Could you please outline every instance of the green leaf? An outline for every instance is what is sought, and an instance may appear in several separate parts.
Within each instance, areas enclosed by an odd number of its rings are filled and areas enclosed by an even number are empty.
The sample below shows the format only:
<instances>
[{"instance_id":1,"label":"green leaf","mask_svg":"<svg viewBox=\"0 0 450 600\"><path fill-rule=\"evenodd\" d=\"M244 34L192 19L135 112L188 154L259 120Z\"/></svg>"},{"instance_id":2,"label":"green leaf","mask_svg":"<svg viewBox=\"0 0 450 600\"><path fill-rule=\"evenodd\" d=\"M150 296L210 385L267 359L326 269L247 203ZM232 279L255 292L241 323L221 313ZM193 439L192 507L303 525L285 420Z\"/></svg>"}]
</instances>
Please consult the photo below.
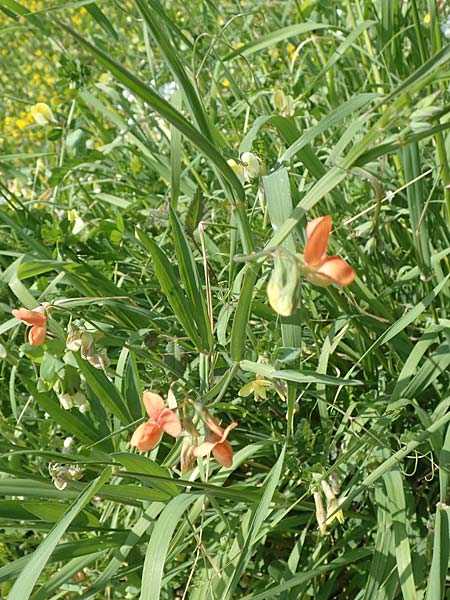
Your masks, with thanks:
<instances>
[{"instance_id":1,"label":"green leaf","mask_svg":"<svg viewBox=\"0 0 450 600\"><path fill-rule=\"evenodd\" d=\"M180 286L179 280L166 255L155 242L154 240L150 238L141 230L137 228L136 232L139 239L151 254L153 262L153 268L163 291L175 314L189 337L196 348L200 350L204 349L202 342L195 324L195 319L193 315L192 307Z\"/></svg>"},{"instance_id":2,"label":"green leaf","mask_svg":"<svg viewBox=\"0 0 450 600\"><path fill-rule=\"evenodd\" d=\"M158 519L149 541L143 569L140 600L159 600L162 586L162 580L165 561L171 539L176 528L183 514L192 503L199 498L197 495L183 493L171 500L161 514Z\"/></svg>"},{"instance_id":3,"label":"green leaf","mask_svg":"<svg viewBox=\"0 0 450 600\"><path fill-rule=\"evenodd\" d=\"M129 471L145 476L144 481L148 482L154 487L171 497L178 495L179 491L176 484L172 483L167 471L152 460L144 456L128 453L116 453L113 457Z\"/></svg>"},{"instance_id":4,"label":"green leaf","mask_svg":"<svg viewBox=\"0 0 450 600\"><path fill-rule=\"evenodd\" d=\"M193 316L202 341L203 348L210 352L213 346L213 341L210 321L207 309L203 290L201 285L197 267L189 244L180 222L174 210L170 206L169 211L169 216L172 229L178 267L181 279L183 283Z\"/></svg>"},{"instance_id":5,"label":"green leaf","mask_svg":"<svg viewBox=\"0 0 450 600\"><path fill-rule=\"evenodd\" d=\"M110 382L102 370L94 368L89 362L81 358L80 353L74 353L79 368L86 380L89 386L106 409L110 410L112 414L116 416L123 425L127 425L133 421L133 419L126 404L124 399L114 384Z\"/></svg>"},{"instance_id":6,"label":"green leaf","mask_svg":"<svg viewBox=\"0 0 450 600\"><path fill-rule=\"evenodd\" d=\"M308 22L289 26L270 33L244 45L233 51L223 58L224 61L228 61L238 56L247 56L274 45L281 41L285 40L290 37L292 37L313 31L329 28L328 24Z\"/></svg>"},{"instance_id":7,"label":"green leaf","mask_svg":"<svg viewBox=\"0 0 450 600\"><path fill-rule=\"evenodd\" d=\"M300 371L288 370L276 370L273 366L263 363L257 363L246 360L240 361L240 367L245 371L254 372L270 379L280 379L300 383L318 383L337 386L348 385L353 386L362 385L363 381L340 378L311 371L304 370Z\"/></svg>"},{"instance_id":8,"label":"green leaf","mask_svg":"<svg viewBox=\"0 0 450 600\"><path fill-rule=\"evenodd\" d=\"M9 600L28 600L41 573L55 548L60 542L67 529L74 519L84 508L102 487L111 476L111 469L107 468L103 472L101 476L94 480L78 498L35 551L26 568L19 576L9 594Z\"/></svg>"}]
</instances>

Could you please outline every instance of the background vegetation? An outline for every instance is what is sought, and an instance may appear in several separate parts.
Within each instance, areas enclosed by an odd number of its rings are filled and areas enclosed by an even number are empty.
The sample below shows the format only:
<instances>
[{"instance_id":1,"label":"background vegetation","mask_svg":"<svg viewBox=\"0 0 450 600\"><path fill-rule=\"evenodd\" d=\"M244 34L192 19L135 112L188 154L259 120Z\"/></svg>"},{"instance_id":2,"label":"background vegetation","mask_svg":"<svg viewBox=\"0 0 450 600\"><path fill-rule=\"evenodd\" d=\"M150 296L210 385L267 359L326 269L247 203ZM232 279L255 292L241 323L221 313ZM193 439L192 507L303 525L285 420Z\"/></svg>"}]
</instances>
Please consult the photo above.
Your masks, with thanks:
<instances>
[{"instance_id":1,"label":"background vegetation","mask_svg":"<svg viewBox=\"0 0 450 600\"><path fill-rule=\"evenodd\" d=\"M450 28L445 3L432 0L347 0L201 1L123 0L70 2L1 0L0 5L1 56L0 259L1 302L0 577L3 597L13 600L69 598L243 600L446 598L449 539L448 475L450 447L449 334L450 173L448 162ZM205 406L224 427L235 420L239 425L230 435L235 457L230 469L202 458L181 476L179 462L183 441L164 440L146 456L129 447L132 433L144 419L142 392L148 388L168 398L196 420ZM347 259L358 275L349 288L316 287L302 278L294 316L280 318L267 302L266 287L278 248L302 252L307 220L330 213L334 220L329 252ZM48 336L43 346L29 346L24 325L10 315L14 307L34 308L48 302ZM263 164L260 175L242 183L226 161L251 150ZM54 116L42 125L35 121L30 108L38 103L48 104ZM66 346L66 337L85 332L83 354Z\"/></svg>"}]
</instances>

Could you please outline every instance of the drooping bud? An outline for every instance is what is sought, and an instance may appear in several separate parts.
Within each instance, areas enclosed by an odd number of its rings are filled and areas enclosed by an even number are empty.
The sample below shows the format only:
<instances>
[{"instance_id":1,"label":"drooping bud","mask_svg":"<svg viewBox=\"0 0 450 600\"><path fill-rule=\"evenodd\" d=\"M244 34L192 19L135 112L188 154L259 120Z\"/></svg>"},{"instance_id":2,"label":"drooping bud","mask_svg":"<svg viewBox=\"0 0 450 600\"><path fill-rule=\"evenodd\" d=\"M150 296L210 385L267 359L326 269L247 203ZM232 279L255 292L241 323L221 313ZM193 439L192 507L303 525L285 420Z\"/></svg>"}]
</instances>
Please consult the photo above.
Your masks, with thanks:
<instances>
[{"instance_id":1,"label":"drooping bud","mask_svg":"<svg viewBox=\"0 0 450 600\"><path fill-rule=\"evenodd\" d=\"M229 159L228 158L227 163L234 172L241 182L245 182L245 174L243 165L239 164L233 159Z\"/></svg>"},{"instance_id":2,"label":"drooping bud","mask_svg":"<svg viewBox=\"0 0 450 600\"><path fill-rule=\"evenodd\" d=\"M285 108L286 104L286 97L284 93L281 89L277 89L274 93L272 99L272 103L275 109L281 112L283 112Z\"/></svg>"},{"instance_id":3,"label":"drooping bud","mask_svg":"<svg viewBox=\"0 0 450 600\"><path fill-rule=\"evenodd\" d=\"M73 328L71 323L69 324L68 331L68 335L66 341L66 349L77 352L76 351L80 350L82 344L81 333L79 330Z\"/></svg>"},{"instance_id":4,"label":"drooping bud","mask_svg":"<svg viewBox=\"0 0 450 600\"><path fill-rule=\"evenodd\" d=\"M282 316L290 316L295 313L300 297L300 288L301 282L299 265L295 256L285 250L282 254L275 256L273 270L267 288L267 293L270 304L275 311Z\"/></svg>"},{"instance_id":5,"label":"drooping bud","mask_svg":"<svg viewBox=\"0 0 450 600\"><path fill-rule=\"evenodd\" d=\"M254 154L250 152L244 152L241 156L241 160L244 166L244 172L248 179L253 179L258 177L262 174L261 163L258 157Z\"/></svg>"},{"instance_id":6,"label":"drooping bud","mask_svg":"<svg viewBox=\"0 0 450 600\"><path fill-rule=\"evenodd\" d=\"M194 454L194 450L196 446L194 446L192 436L188 435L183 438L180 456L180 460L181 474L183 475L189 471L193 468L196 462L196 458Z\"/></svg>"},{"instance_id":7,"label":"drooping bud","mask_svg":"<svg viewBox=\"0 0 450 600\"><path fill-rule=\"evenodd\" d=\"M44 126L52 122L56 122L52 112L51 108L45 103L40 102L30 107L30 112L33 118L38 125Z\"/></svg>"}]
</instances>

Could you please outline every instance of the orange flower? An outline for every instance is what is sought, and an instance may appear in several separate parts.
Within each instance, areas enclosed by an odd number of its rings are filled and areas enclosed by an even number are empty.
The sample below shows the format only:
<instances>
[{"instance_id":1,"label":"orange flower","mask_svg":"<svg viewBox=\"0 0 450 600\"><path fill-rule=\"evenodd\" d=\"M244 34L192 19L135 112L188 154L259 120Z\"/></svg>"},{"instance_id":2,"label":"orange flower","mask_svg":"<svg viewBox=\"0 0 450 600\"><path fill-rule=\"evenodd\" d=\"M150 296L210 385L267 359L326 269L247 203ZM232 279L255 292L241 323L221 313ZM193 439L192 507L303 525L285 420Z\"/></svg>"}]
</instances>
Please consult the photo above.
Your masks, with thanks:
<instances>
[{"instance_id":1,"label":"orange flower","mask_svg":"<svg viewBox=\"0 0 450 600\"><path fill-rule=\"evenodd\" d=\"M179 417L173 410L166 408L163 398L161 396L150 391L145 391L143 397L144 404L147 412L151 420L138 426L131 439L130 444L137 447L140 452L144 452L153 449L160 441L164 432L176 438L180 435L182 429Z\"/></svg>"},{"instance_id":2,"label":"orange flower","mask_svg":"<svg viewBox=\"0 0 450 600\"><path fill-rule=\"evenodd\" d=\"M302 270L307 279L312 283L319 286L327 286L333 283L343 286L347 286L351 284L355 278L356 274L353 268L338 256L326 257L326 250L332 226L332 217L328 215L321 217L315 218L307 224L306 233L307 239L304 251L304 264Z\"/></svg>"},{"instance_id":3,"label":"orange flower","mask_svg":"<svg viewBox=\"0 0 450 600\"><path fill-rule=\"evenodd\" d=\"M45 307L41 306L34 310L30 310L23 308L12 310L13 316L32 326L29 332L28 340L31 345L38 346L44 342L47 330L47 317L45 313Z\"/></svg>"},{"instance_id":4,"label":"orange flower","mask_svg":"<svg viewBox=\"0 0 450 600\"><path fill-rule=\"evenodd\" d=\"M205 441L194 449L194 455L197 457L205 456L211 452L218 463L227 468L232 466L233 458L233 451L231 445L226 439L231 430L235 428L238 424L235 422L231 423L224 431L210 415L206 422L209 432L205 439Z\"/></svg>"}]
</instances>

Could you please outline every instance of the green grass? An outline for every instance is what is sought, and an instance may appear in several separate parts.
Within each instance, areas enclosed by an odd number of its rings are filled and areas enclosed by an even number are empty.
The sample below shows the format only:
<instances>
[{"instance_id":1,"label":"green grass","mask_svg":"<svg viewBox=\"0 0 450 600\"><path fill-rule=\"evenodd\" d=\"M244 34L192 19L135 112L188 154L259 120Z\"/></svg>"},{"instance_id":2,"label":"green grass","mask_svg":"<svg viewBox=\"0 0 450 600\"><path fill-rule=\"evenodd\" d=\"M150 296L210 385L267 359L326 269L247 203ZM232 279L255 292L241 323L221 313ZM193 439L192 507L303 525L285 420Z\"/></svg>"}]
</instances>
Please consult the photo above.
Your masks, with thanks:
<instances>
[{"instance_id":1,"label":"green grass","mask_svg":"<svg viewBox=\"0 0 450 600\"><path fill-rule=\"evenodd\" d=\"M450 46L444 35L447 9L435 0L345 0L224 1L164 2L157 0L66 3L0 0L1 71L0 190L0 367L0 596L13 600L92 599L287 600L440 600L448 597L449 527L450 378L449 257L450 253L449 82ZM330 214L334 225L326 254L341 256L356 270L356 279L349 287L315 287L300 273L307 221ZM134 430L147 419L141 396L150 389L178 408L186 434L176 441L168 435L145 455L129 445ZM202 442L209 413L223 428L238 423L228 437L234 452L232 467L190 455L188 445ZM49 302L47 340L40 346L29 346L25 325L11 316L12 308L33 308ZM261 163L260 175L243 181L227 161L252 151ZM266 289L274 268L283 304L294 314L280 316L270 307ZM55 119L43 126L35 123L28 109L40 101L50 105ZM67 335L83 338L82 351L66 347ZM272 102L278 89L288 98L285 105Z\"/></svg>"}]
</instances>

